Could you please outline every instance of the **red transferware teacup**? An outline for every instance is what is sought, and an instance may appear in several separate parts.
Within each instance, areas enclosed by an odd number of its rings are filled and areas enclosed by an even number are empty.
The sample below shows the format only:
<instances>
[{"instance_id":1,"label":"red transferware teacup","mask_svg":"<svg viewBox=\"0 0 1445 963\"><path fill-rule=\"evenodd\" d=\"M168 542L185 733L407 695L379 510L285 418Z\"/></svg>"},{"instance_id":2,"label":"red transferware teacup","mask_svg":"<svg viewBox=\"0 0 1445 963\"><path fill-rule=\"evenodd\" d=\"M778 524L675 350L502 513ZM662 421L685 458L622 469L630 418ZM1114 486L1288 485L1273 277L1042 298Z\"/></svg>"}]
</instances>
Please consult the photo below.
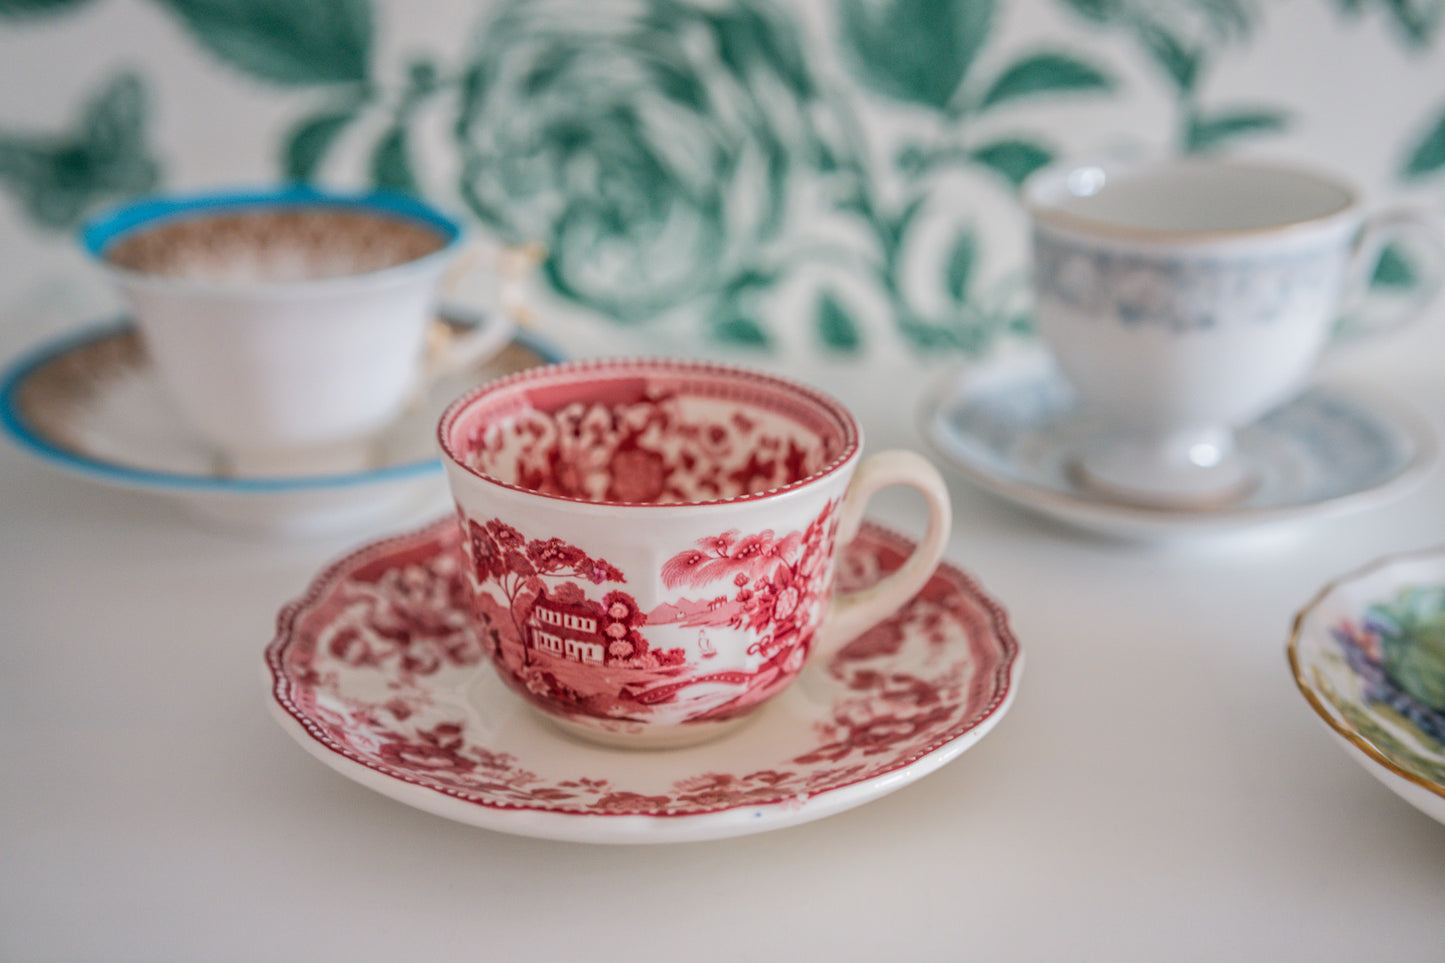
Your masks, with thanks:
<instances>
[{"instance_id":1,"label":"red transferware teacup","mask_svg":"<svg viewBox=\"0 0 1445 963\"><path fill-rule=\"evenodd\" d=\"M611 745L656 747L692 744L727 733L796 678L808 657L843 643L895 612L921 588L935 569L949 536L951 513L947 489L935 468L915 452L891 450L863 458L860 426L842 403L813 389L762 373L707 363L653 359L574 362L534 369L480 387L454 402L439 420L439 439L466 546L481 634L503 681L568 732ZM835 549L855 536L871 494L895 483L916 488L928 502L928 531L903 566L867 590L833 594Z\"/></svg>"}]
</instances>

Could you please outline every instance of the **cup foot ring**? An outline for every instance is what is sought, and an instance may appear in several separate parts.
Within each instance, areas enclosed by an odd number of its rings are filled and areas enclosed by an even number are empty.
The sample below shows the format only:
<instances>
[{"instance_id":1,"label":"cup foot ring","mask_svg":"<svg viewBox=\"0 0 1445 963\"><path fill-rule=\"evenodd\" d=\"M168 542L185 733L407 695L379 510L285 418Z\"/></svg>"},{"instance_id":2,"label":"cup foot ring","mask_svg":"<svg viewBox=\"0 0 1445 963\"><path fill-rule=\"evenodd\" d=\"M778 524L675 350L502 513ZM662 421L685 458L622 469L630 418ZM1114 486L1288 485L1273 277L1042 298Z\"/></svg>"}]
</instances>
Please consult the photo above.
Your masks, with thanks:
<instances>
[{"instance_id":1,"label":"cup foot ring","mask_svg":"<svg viewBox=\"0 0 1445 963\"><path fill-rule=\"evenodd\" d=\"M756 713L713 723L693 723L661 728L639 728L630 732L624 724L614 729L570 721L551 715L533 706L532 711L546 723L572 738L595 746L639 750L662 750L688 748L705 744L732 734L749 722Z\"/></svg>"},{"instance_id":2,"label":"cup foot ring","mask_svg":"<svg viewBox=\"0 0 1445 963\"><path fill-rule=\"evenodd\" d=\"M1180 510L1215 511L1232 507L1246 501L1258 488L1261 482L1258 473L1240 465L1237 470L1218 474L1212 480L1201 476L1191 485L1173 487L1132 482L1091 470L1085 458L1077 455L1066 463L1066 473L1070 484L1082 491L1122 504L1138 507Z\"/></svg>"}]
</instances>

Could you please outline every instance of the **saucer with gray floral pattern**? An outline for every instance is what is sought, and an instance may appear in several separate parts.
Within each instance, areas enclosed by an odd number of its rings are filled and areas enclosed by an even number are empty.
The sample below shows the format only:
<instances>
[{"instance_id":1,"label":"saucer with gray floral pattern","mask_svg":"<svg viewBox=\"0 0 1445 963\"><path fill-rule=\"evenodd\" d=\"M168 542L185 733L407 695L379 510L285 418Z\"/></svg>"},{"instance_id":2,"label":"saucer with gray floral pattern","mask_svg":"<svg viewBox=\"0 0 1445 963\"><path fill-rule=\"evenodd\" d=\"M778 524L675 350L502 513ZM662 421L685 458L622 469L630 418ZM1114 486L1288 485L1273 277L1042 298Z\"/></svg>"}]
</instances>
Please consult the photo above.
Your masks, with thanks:
<instances>
[{"instance_id":1,"label":"saucer with gray floral pattern","mask_svg":"<svg viewBox=\"0 0 1445 963\"><path fill-rule=\"evenodd\" d=\"M1071 389L1044 352L1029 352L950 370L926 392L919 409L920 431L946 463L981 489L1038 514L1095 533L1137 540L1159 540L1200 533L1226 531L1359 510L1401 495L1420 481L1437 456L1437 445L1429 428L1417 416L1353 389L1319 383L1236 434L1238 447L1255 474L1255 484L1232 502L1188 508L1132 504L1077 482L1076 459L1103 427L1078 405Z\"/></svg>"}]
</instances>

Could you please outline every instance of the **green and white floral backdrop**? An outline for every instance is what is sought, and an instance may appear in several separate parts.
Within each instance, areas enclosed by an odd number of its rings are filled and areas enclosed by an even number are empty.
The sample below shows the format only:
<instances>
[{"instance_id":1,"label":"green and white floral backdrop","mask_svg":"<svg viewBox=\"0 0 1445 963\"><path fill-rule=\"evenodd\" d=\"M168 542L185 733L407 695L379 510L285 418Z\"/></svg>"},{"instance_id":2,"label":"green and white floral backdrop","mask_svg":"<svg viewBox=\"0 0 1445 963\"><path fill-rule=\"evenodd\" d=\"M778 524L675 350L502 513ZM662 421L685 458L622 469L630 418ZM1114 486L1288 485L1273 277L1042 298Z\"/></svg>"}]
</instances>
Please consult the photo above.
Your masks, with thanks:
<instances>
[{"instance_id":1,"label":"green and white floral backdrop","mask_svg":"<svg viewBox=\"0 0 1445 963\"><path fill-rule=\"evenodd\" d=\"M976 355L1029 331L1025 229L1016 194L1021 178L1054 158L1129 150L1260 154L1313 162L1353 176L1373 199L1445 208L1445 0L305 0L0 0L0 324L19 324L45 304L64 301L89 273L73 238L87 214L132 194L301 179L346 189L370 184L419 193L501 240L542 242L547 255L530 287L540 328L582 350L654 348L751 354L776 362L798 353L853 362ZM1416 267L1398 252L1380 263L1377 283L1411 285Z\"/></svg>"}]
</instances>

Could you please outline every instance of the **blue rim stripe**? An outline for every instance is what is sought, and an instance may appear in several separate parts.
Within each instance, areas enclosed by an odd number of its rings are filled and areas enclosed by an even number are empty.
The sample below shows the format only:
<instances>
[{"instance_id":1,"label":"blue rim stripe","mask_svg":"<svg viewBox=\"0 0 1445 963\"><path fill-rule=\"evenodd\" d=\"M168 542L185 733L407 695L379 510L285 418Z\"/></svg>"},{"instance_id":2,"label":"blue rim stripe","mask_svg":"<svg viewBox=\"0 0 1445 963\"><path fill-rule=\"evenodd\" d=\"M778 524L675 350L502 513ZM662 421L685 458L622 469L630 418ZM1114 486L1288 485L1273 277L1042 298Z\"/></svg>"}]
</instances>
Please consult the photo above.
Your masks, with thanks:
<instances>
[{"instance_id":1,"label":"blue rim stripe","mask_svg":"<svg viewBox=\"0 0 1445 963\"><path fill-rule=\"evenodd\" d=\"M104 338L119 335L133 328L125 319L89 328L34 350L9 366L0 382L0 425L18 446L59 467L100 482L168 491L249 494L344 488L408 480L442 472L441 456L355 473L279 478L221 478L134 468L83 456L49 441L33 429L19 413L18 394L36 371L64 354ZM521 330L514 333L513 342L537 354L546 364L563 360L559 351L543 339Z\"/></svg>"},{"instance_id":2,"label":"blue rim stripe","mask_svg":"<svg viewBox=\"0 0 1445 963\"><path fill-rule=\"evenodd\" d=\"M208 213L308 204L384 213L423 223L439 231L446 239L446 246L452 246L461 236L462 230L459 224L425 203L406 195L383 192L345 194L324 192L298 183L278 190L228 191L149 198L120 206L100 215L81 228L81 240L90 254L98 258L112 242L132 230L201 211Z\"/></svg>"}]
</instances>

